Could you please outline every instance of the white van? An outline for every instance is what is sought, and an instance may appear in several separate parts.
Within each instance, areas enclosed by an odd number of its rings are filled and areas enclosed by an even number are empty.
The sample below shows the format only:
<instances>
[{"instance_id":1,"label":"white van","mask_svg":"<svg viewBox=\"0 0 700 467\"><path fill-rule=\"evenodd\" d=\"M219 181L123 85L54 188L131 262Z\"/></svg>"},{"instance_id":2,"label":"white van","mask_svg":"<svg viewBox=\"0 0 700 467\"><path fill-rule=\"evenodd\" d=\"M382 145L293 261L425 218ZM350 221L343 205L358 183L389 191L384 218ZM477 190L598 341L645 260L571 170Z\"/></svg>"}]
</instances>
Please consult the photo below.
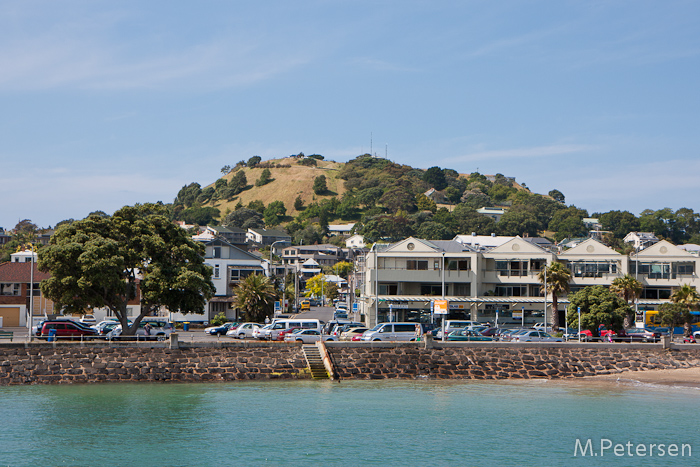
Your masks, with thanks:
<instances>
[{"instance_id":1,"label":"white van","mask_svg":"<svg viewBox=\"0 0 700 467\"><path fill-rule=\"evenodd\" d=\"M264 339L278 340L280 331L286 330L292 328L312 329L317 330L320 334L322 331L322 324L320 320L316 319L307 319L291 318L287 319L274 319L269 329L269 333L265 333Z\"/></svg>"},{"instance_id":2,"label":"white van","mask_svg":"<svg viewBox=\"0 0 700 467\"><path fill-rule=\"evenodd\" d=\"M402 322L396 322L392 323L380 323L370 330L363 333L362 337L362 341L411 341L415 340L416 323L420 325L419 323ZM423 334L423 328L421 324L421 334Z\"/></svg>"}]
</instances>

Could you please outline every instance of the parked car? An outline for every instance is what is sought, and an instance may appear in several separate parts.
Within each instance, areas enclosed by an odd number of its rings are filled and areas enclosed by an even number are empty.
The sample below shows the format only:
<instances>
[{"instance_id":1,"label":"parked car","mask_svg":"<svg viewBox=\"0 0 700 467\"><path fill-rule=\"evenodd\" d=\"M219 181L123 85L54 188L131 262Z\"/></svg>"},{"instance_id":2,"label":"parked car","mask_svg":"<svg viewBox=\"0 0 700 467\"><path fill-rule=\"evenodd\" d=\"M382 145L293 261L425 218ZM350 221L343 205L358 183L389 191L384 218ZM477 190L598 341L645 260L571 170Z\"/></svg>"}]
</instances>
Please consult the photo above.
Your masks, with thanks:
<instances>
[{"instance_id":1,"label":"parked car","mask_svg":"<svg viewBox=\"0 0 700 467\"><path fill-rule=\"evenodd\" d=\"M466 327L473 326L483 326L483 324L475 321L465 320L446 320L444 325L446 334L447 335L453 331L462 329ZM442 327L439 327L433 334L436 339L442 339Z\"/></svg>"},{"instance_id":2,"label":"parked car","mask_svg":"<svg viewBox=\"0 0 700 467\"><path fill-rule=\"evenodd\" d=\"M464 328L464 329L453 331L447 336L446 341L493 341L492 337L482 335L479 331Z\"/></svg>"},{"instance_id":3,"label":"parked car","mask_svg":"<svg viewBox=\"0 0 700 467\"><path fill-rule=\"evenodd\" d=\"M173 324L167 321L154 319L144 318L140 323L134 335L140 338L162 340L169 336L174 330ZM109 339L121 339L123 331L121 323L105 336Z\"/></svg>"},{"instance_id":4,"label":"parked car","mask_svg":"<svg viewBox=\"0 0 700 467\"><path fill-rule=\"evenodd\" d=\"M517 328L511 328L513 329L508 329L502 330L499 334L499 339L503 341L511 341L513 337L517 334L529 331L529 329Z\"/></svg>"},{"instance_id":5,"label":"parked car","mask_svg":"<svg viewBox=\"0 0 700 467\"><path fill-rule=\"evenodd\" d=\"M415 340L416 325L420 325L419 323L403 322L397 322L393 323L380 323L370 330L364 332L362 336L362 341L411 341ZM421 325L421 334L423 329Z\"/></svg>"},{"instance_id":6,"label":"parked car","mask_svg":"<svg viewBox=\"0 0 700 467\"><path fill-rule=\"evenodd\" d=\"M52 320L48 321L44 321L42 325L40 336L46 339L53 334L58 339L78 339L86 337L97 337L98 335L97 331L91 327L82 326L75 322L66 320Z\"/></svg>"},{"instance_id":7,"label":"parked car","mask_svg":"<svg viewBox=\"0 0 700 467\"><path fill-rule=\"evenodd\" d=\"M293 327L291 328L283 329L279 331L276 337L276 340L283 341L284 341L286 336L295 332L302 329L301 327Z\"/></svg>"},{"instance_id":8,"label":"parked car","mask_svg":"<svg viewBox=\"0 0 700 467\"><path fill-rule=\"evenodd\" d=\"M365 326L361 323L353 322L342 323L344 322L336 322L331 326L329 331L327 334L334 336L337 339L339 339L342 333L350 328L363 327Z\"/></svg>"},{"instance_id":9,"label":"parked car","mask_svg":"<svg viewBox=\"0 0 700 467\"><path fill-rule=\"evenodd\" d=\"M498 336L499 328L493 327L487 327L487 328L479 332L484 336L495 338Z\"/></svg>"},{"instance_id":10,"label":"parked car","mask_svg":"<svg viewBox=\"0 0 700 467\"><path fill-rule=\"evenodd\" d=\"M354 336L358 335L360 336L369 329L366 327L352 327L340 332L339 339L341 341L349 341L353 340Z\"/></svg>"},{"instance_id":11,"label":"parked car","mask_svg":"<svg viewBox=\"0 0 700 467\"><path fill-rule=\"evenodd\" d=\"M91 326L92 328L97 330L99 335L105 335L111 331L117 326L121 323L115 319L111 319L109 320L104 320L95 325ZM132 321L127 321L130 323Z\"/></svg>"},{"instance_id":12,"label":"parked car","mask_svg":"<svg viewBox=\"0 0 700 467\"><path fill-rule=\"evenodd\" d=\"M630 341L655 342L660 340L661 336L660 332L645 328L629 328L620 333L617 339L624 341Z\"/></svg>"},{"instance_id":13,"label":"parked car","mask_svg":"<svg viewBox=\"0 0 700 467\"><path fill-rule=\"evenodd\" d=\"M37 323L37 325L32 327L32 333L37 337L41 337L42 330L44 323L48 322L55 321L69 322L74 324L83 328L92 329L92 327L88 325L81 323L70 318L64 317L58 317L51 320L45 319Z\"/></svg>"},{"instance_id":14,"label":"parked car","mask_svg":"<svg viewBox=\"0 0 700 467\"><path fill-rule=\"evenodd\" d=\"M238 323L231 322L227 322L222 325L216 326L211 326L204 329L204 333L211 335L225 335L231 328L236 326Z\"/></svg>"},{"instance_id":15,"label":"parked car","mask_svg":"<svg viewBox=\"0 0 700 467\"><path fill-rule=\"evenodd\" d=\"M348 314L346 310L336 310L334 313L334 319L348 319Z\"/></svg>"},{"instance_id":16,"label":"parked car","mask_svg":"<svg viewBox=\"0 0 700 467\"><path fill-rule=\"evenodd\" d=\"M287 333L283 339L287 342L300 342L308 344L316 342L322 340L332 341L335 339L331 336L324 336L318 331L314 329L297 329L291 333Z\"/></svg>"},{"instance_id":17,"label":"parked car","mask_svg":"<svg viewBox=\"0 0 700 467\"><path fill-rule=\"evenodd\" d=\"M513 335L511 342L563 342L562 338L556 338L543 331L533 330L526 330L526 331Z\"/></svg>"},{"instance_id":18,"label":"parked car","mask_svg":"<svg viewBox=\"0 0 700 467\"><path fill-rule=\"evenodd\" d=\"M242 323L235 327L236 328L229 329L229 331L225 334L230 337L235 337L240 339L251 338L253 337L253 330L260 329L264 325L257 323L248 322L246 323Z\"/></svg>"},{"instance_id":19,"label":"parked car","mask_svg":"<svg viewBox=\"0 0 700 467\"><path fill-rule=\"evenodd\" d=\"M90 314L85 314L78 320L82 323L88 325L92 325L97 323L97 321L94 315Z\"/></svg>"},{"instance_id":20,"label":"parked car","mask_svg":"<svg viewBox=\"0 0 700 467\"><path fill-rule=\"evenodd\" d=\"M252 337L256 339L269 339L271 330L273 325L272 323L261 326L263 327L254 328L252 332Z\"/></svg>"}]
</instances>

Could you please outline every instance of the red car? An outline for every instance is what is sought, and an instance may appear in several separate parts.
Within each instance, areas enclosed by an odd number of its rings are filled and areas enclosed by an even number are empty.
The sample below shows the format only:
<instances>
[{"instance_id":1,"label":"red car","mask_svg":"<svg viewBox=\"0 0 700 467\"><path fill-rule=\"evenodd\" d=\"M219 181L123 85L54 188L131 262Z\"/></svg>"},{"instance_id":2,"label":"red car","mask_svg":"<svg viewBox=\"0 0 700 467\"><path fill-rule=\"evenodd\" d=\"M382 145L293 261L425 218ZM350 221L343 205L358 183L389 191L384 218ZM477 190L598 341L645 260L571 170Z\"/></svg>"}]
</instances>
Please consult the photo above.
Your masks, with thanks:
<instances>
[{"instance_id":1,"label":"red car","mask_svg":"<svg viewBox=\"0 0 700 467\"><path fill-rule=\"evenodd\" d=\"M291 333L302 328L296 327L292 327L292 328L281 330L278 335L276 340L283 341L284 341L286 335Z\"/></svg>"},{"instance_id":2,"label":"red car","mask_svg":"<svg viewBox=\"0 0 700 467\"><path fill-rule=\"evenodd\" d=\"M48 339L50 335L55 335L57 339L65 338L72 338L79 339L86 336L91 337L99 336L98 330L92 328L86 327L72 321L63 320L44 321L41 331L41 338L45 338Z\"/></svg>"}]
</instances>

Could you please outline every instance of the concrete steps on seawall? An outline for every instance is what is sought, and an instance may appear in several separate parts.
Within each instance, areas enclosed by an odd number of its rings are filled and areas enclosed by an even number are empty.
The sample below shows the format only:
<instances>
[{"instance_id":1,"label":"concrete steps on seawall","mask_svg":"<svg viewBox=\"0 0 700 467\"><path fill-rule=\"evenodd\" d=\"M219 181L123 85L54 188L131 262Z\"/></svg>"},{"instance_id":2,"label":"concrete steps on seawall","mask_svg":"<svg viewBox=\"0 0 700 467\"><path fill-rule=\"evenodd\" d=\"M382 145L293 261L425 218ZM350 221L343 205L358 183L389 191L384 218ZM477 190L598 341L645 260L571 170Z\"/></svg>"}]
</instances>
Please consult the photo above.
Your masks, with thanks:
<instances>
[{"instance_id":1,"label":"concrete steps on seawall","mask_svg":"<svg viewBox=\"0 0 700 467\"><path fill-rule=\"evenodd\" d=\"M329 376L323 361L319 348L315 345L311 344L312 345L303 345L302 348L307 364L313 379L329 379Z\"/></svg>"}]
</instances>

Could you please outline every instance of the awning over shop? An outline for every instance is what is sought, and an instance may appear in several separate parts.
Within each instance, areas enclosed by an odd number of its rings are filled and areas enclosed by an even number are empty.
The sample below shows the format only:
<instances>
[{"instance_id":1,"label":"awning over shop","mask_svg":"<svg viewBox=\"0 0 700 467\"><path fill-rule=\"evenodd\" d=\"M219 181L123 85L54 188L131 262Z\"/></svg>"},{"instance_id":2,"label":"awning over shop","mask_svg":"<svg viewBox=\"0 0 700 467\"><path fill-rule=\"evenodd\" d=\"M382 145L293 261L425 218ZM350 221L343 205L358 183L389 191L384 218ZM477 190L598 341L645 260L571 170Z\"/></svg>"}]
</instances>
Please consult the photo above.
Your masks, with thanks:
<instances>
[{"instance_id":1,"label":"awning over shop","mask_svg":"<svg viewBox=\"0 0 700 467\"><path fill-rule=\"evenodd\" d=\"M452 303L455 302L474 303L478 304L485 303L540 303L544 304L545 297L521 297L517 298L507 297L456 297L446 296L445 299ZM391 303L416 302L428 302L442 299L441 297L425 296L379 296L380 303L385 302ZM567 299L561 298L557 301L561 304L566 304L570 303ZM551 298L547 298L547 303L551 303Z\"/></svg>"}]
</instances>

